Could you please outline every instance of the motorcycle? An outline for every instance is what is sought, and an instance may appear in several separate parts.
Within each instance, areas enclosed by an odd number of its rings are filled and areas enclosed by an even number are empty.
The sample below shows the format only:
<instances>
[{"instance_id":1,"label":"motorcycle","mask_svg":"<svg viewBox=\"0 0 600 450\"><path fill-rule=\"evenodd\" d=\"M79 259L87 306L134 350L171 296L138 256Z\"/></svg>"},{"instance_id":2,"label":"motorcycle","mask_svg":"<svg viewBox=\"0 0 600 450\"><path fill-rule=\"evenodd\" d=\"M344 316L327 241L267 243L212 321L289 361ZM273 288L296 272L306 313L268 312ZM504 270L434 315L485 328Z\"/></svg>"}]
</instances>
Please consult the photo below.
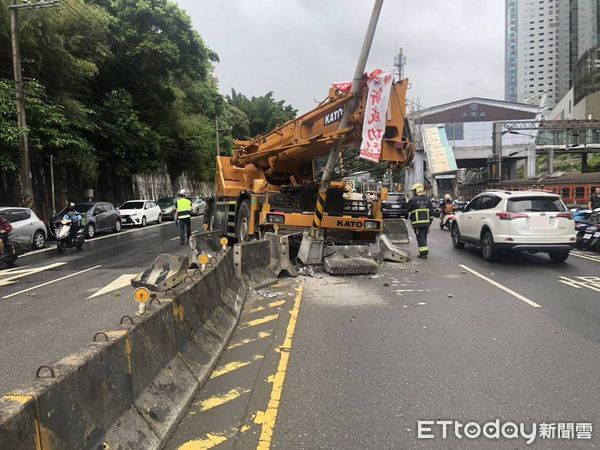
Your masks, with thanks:
<instances>
[{"instance_id":1,"label":"motorcycle","mask_svg":"<svg viewBox=\"0 0 600 450\"><path fill-rule=\"evenodd\" d=\"M15 263L18 259L18 255L17 251L15 247L12 243L8 242L4 245L4 249L0 256L0 266L5 266L8 268L14 267Z\"/></svg>"},{"instance_id":2,"label":"motorcycle","mask_svg":"<svg viewBox=\"0 0 600 450\"><path fill-rule=\"evenodd\" d=\"M69 220L64 219L56 223L56 231L57 249L59 253L64 254L67 248L71 248L76 247L78 251L82 249L85 241L85 236L83 227L80 227L76 232L72 233L73 222Z\"/></svg>"},{"instance_id":3,"label":"motorcycle","mask_svg":"<svg viewBox=\"0 0 600 450\"><path fill-rule=\"evenodd\" d=\"M594 250L600 252L600 231L599 216L600 211L593 211L585 209L573 211L573 216L575 221L576 235L576 245L578 249L583 249Z\"/></svg>"}]
</instances>

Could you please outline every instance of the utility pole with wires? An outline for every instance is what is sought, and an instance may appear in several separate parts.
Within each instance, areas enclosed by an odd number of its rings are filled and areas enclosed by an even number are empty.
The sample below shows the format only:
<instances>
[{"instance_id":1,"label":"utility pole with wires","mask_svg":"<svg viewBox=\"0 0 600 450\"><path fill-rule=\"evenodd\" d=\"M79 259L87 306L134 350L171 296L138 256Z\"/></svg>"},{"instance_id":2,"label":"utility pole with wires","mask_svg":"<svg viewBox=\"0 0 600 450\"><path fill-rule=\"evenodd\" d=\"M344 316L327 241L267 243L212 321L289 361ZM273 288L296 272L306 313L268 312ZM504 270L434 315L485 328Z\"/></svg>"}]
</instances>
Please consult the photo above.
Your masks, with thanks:
<instances>
[{"instance_id":1,"label":"utility pole with wires","mask_svg":"<svg viewBox=\"0 0 600 450\"><path fill-rule=\"evenodd\" d=\"M327 199L327 194L336 165L339 161L342 148L342 139L338 139L331 150L323 173L318 192L317 203L313 215L313 221L311 229L306 233L304 233L298 257L304 264L315 263L311 261L322 261L323 239L319 233ZM340 131L348 126L350 116L356 107L356 103L371 46L384 0L375 0L374 5L355 72L350 92L352 98L344 107L339 127Z\"/></svg>"},{"instance_id":2,"label":"utility pole with wires","mask_svg":"<svg viewBox=\"0 0 600 450\"><path fill-rule=\"evenodd\" d=\"M22 196L21 201L24 206L32 208L34 205L34 201L30 157L28 143L26 114L23 79L22 74L18 34L21 26L18 15L19 10L29 10L27 18L38 9L42 8L58 6L58 0L45 1L34 3L18 3L18 0L12 0L9 6L11 34L12 51L13 73L15 85L15 99L16 103L19 133L20 153L20 173L22 189Z\"/></svg>"}]
</instances>

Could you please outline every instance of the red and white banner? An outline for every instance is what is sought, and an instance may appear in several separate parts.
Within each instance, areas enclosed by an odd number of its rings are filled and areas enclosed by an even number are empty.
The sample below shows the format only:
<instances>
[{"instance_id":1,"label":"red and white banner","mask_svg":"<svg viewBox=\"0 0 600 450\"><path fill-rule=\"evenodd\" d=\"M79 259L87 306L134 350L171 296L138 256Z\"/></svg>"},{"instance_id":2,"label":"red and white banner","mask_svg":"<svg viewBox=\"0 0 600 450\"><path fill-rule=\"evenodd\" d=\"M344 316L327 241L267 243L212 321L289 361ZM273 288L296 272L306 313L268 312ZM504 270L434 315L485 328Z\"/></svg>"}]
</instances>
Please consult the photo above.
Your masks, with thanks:
<instances>
[{"instance_id":1,"label":"red and white banner","mask_svg":"<svg viewBox=\"0 0 600 450\"><path fill-rule=\"evenodd\" d=\"M368 84L368 94L363 125L362 142L360 149L360 158L375 162L379 162L382 150L382 141L385 130L386 118L390 92L393 81L393 71L388 72L374 71L369 75Z\"/></svg>"}]
</instances>

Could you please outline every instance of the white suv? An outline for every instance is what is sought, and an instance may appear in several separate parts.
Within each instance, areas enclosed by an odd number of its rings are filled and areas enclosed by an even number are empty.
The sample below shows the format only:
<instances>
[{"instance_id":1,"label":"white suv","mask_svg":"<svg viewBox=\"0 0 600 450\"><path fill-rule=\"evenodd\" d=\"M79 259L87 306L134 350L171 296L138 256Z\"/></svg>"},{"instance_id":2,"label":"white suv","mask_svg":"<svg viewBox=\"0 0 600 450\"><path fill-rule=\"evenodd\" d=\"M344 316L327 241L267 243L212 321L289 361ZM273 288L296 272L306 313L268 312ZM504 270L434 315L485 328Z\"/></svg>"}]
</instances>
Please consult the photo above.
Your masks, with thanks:
<instances>
[{"instance_id":1,"label":"white suv","mask_svg":"<svg viewBox=\"0 0 600 450\"><path fill-rule=\"evenodd\" d=\"M563 262L568 258L570 250L576 243L574 220L558 195L547 192L537 191L515 191L491 190L478 195L467 205L462 213L458 213L452 226L451 235L454 248L463 248L466 243L480 247L484 258L489 261L494 259L500 252L510 250L519 251L546 252L554 262Z\"/></svg>"}]
</instances>

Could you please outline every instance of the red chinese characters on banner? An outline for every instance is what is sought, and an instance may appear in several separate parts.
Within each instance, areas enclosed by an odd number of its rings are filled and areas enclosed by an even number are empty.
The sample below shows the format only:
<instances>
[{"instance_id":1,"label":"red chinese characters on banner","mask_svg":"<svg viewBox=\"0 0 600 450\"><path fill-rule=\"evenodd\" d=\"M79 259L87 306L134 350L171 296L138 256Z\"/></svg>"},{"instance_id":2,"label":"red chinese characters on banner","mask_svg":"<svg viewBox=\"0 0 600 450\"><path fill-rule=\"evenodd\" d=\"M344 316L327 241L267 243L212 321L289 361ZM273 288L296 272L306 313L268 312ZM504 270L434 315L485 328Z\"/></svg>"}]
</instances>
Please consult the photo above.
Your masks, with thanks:
<instances>
[{"instance_id":1,"label":"red chinese characters on banner","mask_svg":"<svg viewBox=\"0 0 600 450\"><path fill-rule=\"evenodd\" d=\"M379 162L382 150L382 140L384 133L389 97L393 80L393 72L387 72L375 71L370 74L368 82L368 94L363 125L362 142L360 149L360 158L375 162Z\"/></svg>"}]
</instances>

